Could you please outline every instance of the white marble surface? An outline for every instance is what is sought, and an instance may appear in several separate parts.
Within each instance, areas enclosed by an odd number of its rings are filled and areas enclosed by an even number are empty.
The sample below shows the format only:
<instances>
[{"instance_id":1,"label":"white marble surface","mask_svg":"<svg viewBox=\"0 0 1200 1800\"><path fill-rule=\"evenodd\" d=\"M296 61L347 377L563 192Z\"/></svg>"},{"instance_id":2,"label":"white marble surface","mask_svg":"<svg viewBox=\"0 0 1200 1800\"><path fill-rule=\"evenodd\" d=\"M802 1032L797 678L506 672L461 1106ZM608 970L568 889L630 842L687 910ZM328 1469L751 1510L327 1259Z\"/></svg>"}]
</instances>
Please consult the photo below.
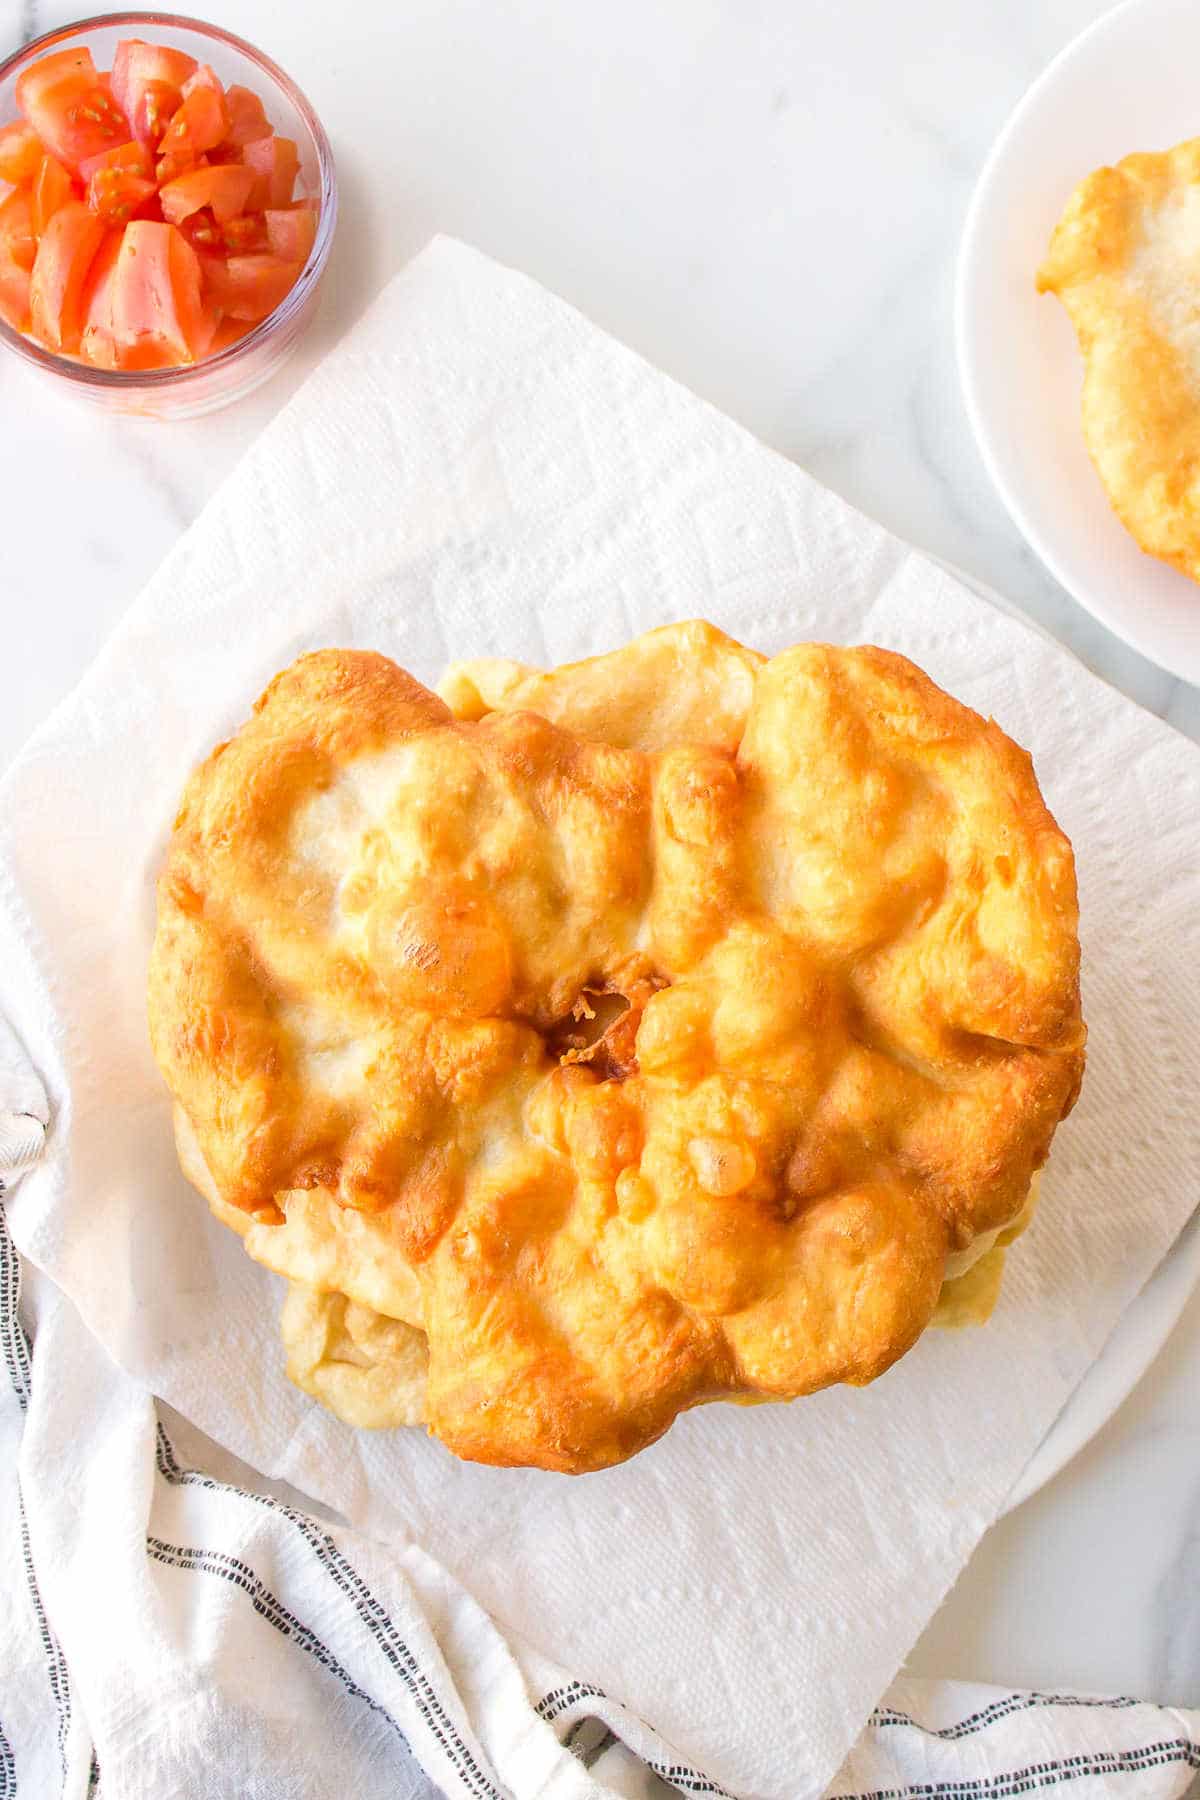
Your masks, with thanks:
<instances>
[{"instance_id":1,"label":"white marble surface","mask_svg":"<svg viewBox=\"0 0 1200 1800\"><path fill-rule=\"evenodd\" d=\"M950 318L955 246L971 187L994 133L1045 61L1104 8L1101 0L1021 0L991 8L952 0L653 0L361 0L336 10L312 0L238 0L212 15L271 51L311 95L333 138L342 180L344 218L317 326L295 366L239 410L175 427L101 419L37 387L8 359L0 359L0 666L5 676L0 765L82 671L118 614L292 386L404 259L437 229L453 231L536 276L899 533L991 583L1142 704L1200 739L1200 694L1123 648L1055 586L1010 525L975 454L958 394ZM1056 1482L992 1532L911 1658L916 1670L1010 1683L1063 1684L1200 1705L1200 1302L1194 1303L1152 1371L1093 1445ZM58 0L0 0L0 49L78 14Z\"/></svg>"}]
</instances>

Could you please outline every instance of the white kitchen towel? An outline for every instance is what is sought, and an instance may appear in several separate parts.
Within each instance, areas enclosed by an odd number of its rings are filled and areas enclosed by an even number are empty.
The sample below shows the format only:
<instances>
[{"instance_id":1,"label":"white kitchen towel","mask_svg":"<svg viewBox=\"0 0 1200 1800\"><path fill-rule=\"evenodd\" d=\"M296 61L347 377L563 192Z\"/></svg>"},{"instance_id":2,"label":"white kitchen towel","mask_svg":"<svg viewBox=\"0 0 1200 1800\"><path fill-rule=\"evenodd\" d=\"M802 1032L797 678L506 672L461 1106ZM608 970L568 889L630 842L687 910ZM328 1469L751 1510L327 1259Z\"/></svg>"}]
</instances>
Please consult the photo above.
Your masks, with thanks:
<instances>
[{"instance_id":1,"label":"white kitchen towel","mask_svg":"<svg viewBox=\"0 0 1200 1800\"><path fill-rule=\"evenodd\" d=\"M4 1194L6 1181L33 1164L41 1153L48 1112L45 1094L5 1019L0 1016L0 1195Z\"/></svg>"},{"instance_id":2,"label":"white kitchen towel","mask_svg":"<svg viewBox=\"0 0 1200 1800\"><path fill-rule=\"evenodd\" d=\"M47 1153L11 1203L17 1245L61 1287L112 1361L257 1471L292 1483L395 1551L426 1554L479 1601L528 1675L540 1656L627 1708L622 1734L653 1761L684 1763L734 1793L799 1799L819 1794L1081 1375L1194 1206L1200 1169L1200 1123L1191 1102L1200 1074L1200 876L1194 858L1200 755L1043 640L991 608L527 280L443 240L410 266L272 425L144 593L75 694L34 739L0 788L0 999L45 1081L55 1113ZM420 1433L353 1434L285 1384L277 1336L278 1287L207 1214L177 1173L165 1100L145 1042L143 987L156 866L185 775L287 659L317 644L373 645L431 681L449 656L494 653L551 662L616 644L640 628L699 613L766 651L809 636L895 644L1032 748L1046 794L1079 851L1091 1061L1081 1105L1056 1140L1037 1221L1012 1258L1001 1308L985 1332L930 1336L870 1390L832 1390L792 1408L701 1408L628 1466L581 1480L460 1465Z\"/></svg>"}]
</instances>

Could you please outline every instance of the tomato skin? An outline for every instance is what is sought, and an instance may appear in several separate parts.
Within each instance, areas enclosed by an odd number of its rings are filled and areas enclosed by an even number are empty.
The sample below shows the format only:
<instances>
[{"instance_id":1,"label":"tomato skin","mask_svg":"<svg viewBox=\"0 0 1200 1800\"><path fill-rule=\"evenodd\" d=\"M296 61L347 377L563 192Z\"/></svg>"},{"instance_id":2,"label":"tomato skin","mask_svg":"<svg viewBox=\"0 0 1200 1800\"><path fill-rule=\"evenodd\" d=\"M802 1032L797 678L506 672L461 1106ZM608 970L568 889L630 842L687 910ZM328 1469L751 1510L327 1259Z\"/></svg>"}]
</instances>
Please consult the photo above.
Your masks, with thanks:
<instances>
[{"instance_id":1,"label":"tomato skin","mask_svg":"<svg viewBox=\"0 0 1200 1800\"><path fill-rule=\"evenodd\" d=\"M140 144L132 140L86 160L80 166L80 177L87 184L98 171L104 169L117 169L150 180L153 173L153 162L149 152Z\"/></svg>"},{"instance_id":2,"label":"tomato skin","mask_svg":"<svg viewBox=\"0 0 1200 1800\"><path fill-rule=\"evenodd\" d=\"M0 180L16 185L32 181L38 170L44 152L40 141L30 125L21 119L0 128Z\"/></svg>"},{"instance_id":3,"label":"tomato skin","mask_svg":"<svg viewBox=\"0 0 1200 1800\"><path fill-rule=\"evenodd\" d=\"M0 259L11 261L26 273L32 270L36 254L37 240L33 225L31 195L27 189L18 189L8 195L0 205Z\"/></svg>"},{"instance_id":4,"label":"tomato skin","mask_svg":"<svg viewBox=\"0 0 1200 1800\"><path fill-rule=\"evenodd\" d=\"M112 276L123 235L123 228L117 227L107 231L97 252L86 280L81 305L83 321L80 345L80 356L95 366L113 369L120 367L111 327Z\"/></svg>"},{"instance_id":5,"label":"tomato skin","mask_svg":"<svg viewBox=\"0 0 1200 1800\"><path fill-rule=\"evenodd\" d=\"M85 320L80 346L81 358L98 367L130 373L174 366L180 360L159 332L124 335L127 323L123 320L119 328L113 311L118 272L117 267L124 236L123 229L119 228L109 232L93 264L85 293Z\"/></svg>"},{"instance_id":6,"label":"tomato skin","mask_svg":"<svg viewBox=\"0 0 1200 1800\"><path fill-rule=\"evenodd\" d=\"M32 203L28 188L17 188L0 205L0 315L14 330L26 332L29 328L31 274L36 252L36 241L32 226Z\"/></svg>"},{"instance_id":7,"label":"tomato skin","mask_svg":"<svg viewBox=\"0 0 1200 1800\"><path fill-rule=\"evenodd\" d=\"M112 278L111 314L112 334L122 357L161 356L167 363L190 363L205 355L217 325L216 313L201 294L201 269L196 254L175 226L135 220L125 227Z\"/></svg>"},{"instance_id":8,"label":"tomato skin","mask_svg":"<svg viewBox=\"0 0 1200 1800\"><path fill-rule=\"evenodd\" d=\"M187 171L201 154L215 148L222 141L228 128L229 118L223 93L204 86L194 88L183 100L160 141L157 172L160 183L168 182Z\"/></svg>"},{"instance_id":9,"label":"tomato skin","mask_svg":"<svg viewBox=\"0 0 1200 1800\"><path fill-rule=\"evenodd\" d=\"M140 101L150 86L170 89L174 97L173 104L167 111L163 126L180 103L181 91L198 67L196 59L171 47L151 44L139 39L122 40L116 47L111 75L112 89L115 100L132 124Z\"/></svg>"},{"instance_id":10,"label":"tomato skin","mask_svg":"<svg viewBox=\"0 0 1200 1800\"><path fill-rule=\"evenodd\" d=\"M317 217L316 208L306 202L297 206L281 210L267 209L264 214L268 246L271 253L282 260L303 263L307 262L316 238Z\"/></svg>"},{"instance_id":11,"label":"tomato skin","mask_svg":"<svg viewBox=\"0 0 1200 1800\"><path fill-rule=\"evenodd\" d=\"M256 179L254 171L237 164L198 167L166 184L159 191L164 218L177 224L203 207L210 208L215 222L220 225L241 213Z\"/></svg>"},{"instance_id":12,"label":"tomato skin","mask_svg":"<svg viewBox=\"0 0 1200 1800\"><path fill-rule=\"evenodd\" d=\"M224 95L231 120L224 143L229 147L241 150L247 143L270 136L271 130L262 101L256 93L238 84L231 84Z\"/></svg>"},{"instance_id":13,"label":"tomato skin","mask_svg":"<svg viewBox=\"0 0 1200 1800\"><path fill-rule=\"evenodd\" d=\"M15 88L15 97L18 110L32 124L31 109L36 109L43 99L57 87L71 84L80 91L97 84L97 74L91 52L85 46L48 54L31 65L18 77Z\"/></svg>"},{"instance_id":14,"label":"tomato skin","mask_svg":"<svg viewBox=\"0 0 1200 1800\"><path fill-rule=\"evenodd\" d=\"M31 277L30 304L32 332L49 350L73 354L79 347L82 325L82 299L88 272L105 236L105 226L83 202L73 201L55 211L39 241Z\"/></svg>"},{"instance_id":15,"label":"tomato skin","mask_svg":"<svg viewBox=\"0 0 1200 1800\"><path fill-rule=\"evenodd\" d=\"M248 143L242 150L245 165L254 169L258 178L247 205L247 211L285 208L291 203L299 164L297 145L291 140L274 135Z\"/></svg>"},{"instance_id":16,"label":"tomato skin","mask_svg":"<svg viewBox=\"0 0 1200 1800\"><path fill-rule=\"evenodd\" d=\"M259 322L274 312L294 286L302 266L268 254L251 254L224 258L205 255L201 257L205 294L225 316L244 321Z\"/></svg>"},{"instance_id":17,"label":"tomato skin","mask_svg":"<svg viewBox=\"0 0 1200 1800\"><path fill-rule=\"evenodd\" d=\"M29 271L0 254L0 318L16 331L24 334L29 332L31 323L30 306L31 276Z\"/></svg>"},{"instance_id":18,"label":"tomato skin","mask_svg":"<svg viewBox=\"0 0 1200 1800\"><path fill-rule=\"evenodd\" d=\"M32 214L34 232L39 238L43 235L52 216L62 207L79 197L69 173L53 156L44 155L32 188Z\"/></svg>"}]
</instances>

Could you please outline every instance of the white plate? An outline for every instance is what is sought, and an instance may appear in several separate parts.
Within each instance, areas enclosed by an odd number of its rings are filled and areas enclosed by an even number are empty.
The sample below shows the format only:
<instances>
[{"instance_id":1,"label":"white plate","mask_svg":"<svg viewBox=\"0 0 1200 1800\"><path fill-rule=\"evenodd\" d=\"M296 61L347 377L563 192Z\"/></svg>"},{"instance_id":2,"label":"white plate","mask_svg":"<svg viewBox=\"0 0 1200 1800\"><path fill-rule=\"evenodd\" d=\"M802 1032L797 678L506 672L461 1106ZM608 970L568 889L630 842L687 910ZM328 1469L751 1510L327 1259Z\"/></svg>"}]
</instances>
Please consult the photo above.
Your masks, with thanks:
<instances>
[{"instance_id":1,"label":"white plate","mask_svg":"<svg viewBox=\"0 0 1200 1800\"><path fill-rule=\"evenodd\" d=\"M1095 1361L1066 1404L1010 1494L1005 1511L1014 1510L1060 1472L1112 1416L1153 1362L1200 1282L1200 1212L1199 1208L1153 1275L1129 1307ZM946 564L948 571L998 610L1022 617L1006 598L963 569ZM1024 617L1026 627L1053 641L1037 622Z\"/></svg>"},{"instance_id":2,"label":"white plate","mask_svg":"<svg viewBox=\"0 0 1200 1800\"><path fill-rule=\"evenodd\" d=\"M1065 1467L1112 1416L1156 1358L1200 1281L1200 1212L1194 1215L1168 1255L1118 1323L1099 1356L1075 1390L1009 1496L1005 1510L1009 1512L1029 1498Z\"/></svg>"},{"instance_id":3,"label":"white plate","mask_svg":"<svg viewBox=\"0 0 1200 1800\"><path fill-rule=\"evenodd\" d=\"M1057 298L1037 295L1034 278L1055 223L1075 183L1090 170L1135 150L1163 149L1200 133L1200 11L1195 0L1126 0L1068 46L1030 89L993 147L972 201L960 252L957 295L958 353L967 406L985 462L1017 526L1064 588L1111 630L1171 673L1200 684L1200 587L1140 551L1114 516L1084 447L1080 425L1081 364L1073 332Z\"/></svg>"}]
</instances>

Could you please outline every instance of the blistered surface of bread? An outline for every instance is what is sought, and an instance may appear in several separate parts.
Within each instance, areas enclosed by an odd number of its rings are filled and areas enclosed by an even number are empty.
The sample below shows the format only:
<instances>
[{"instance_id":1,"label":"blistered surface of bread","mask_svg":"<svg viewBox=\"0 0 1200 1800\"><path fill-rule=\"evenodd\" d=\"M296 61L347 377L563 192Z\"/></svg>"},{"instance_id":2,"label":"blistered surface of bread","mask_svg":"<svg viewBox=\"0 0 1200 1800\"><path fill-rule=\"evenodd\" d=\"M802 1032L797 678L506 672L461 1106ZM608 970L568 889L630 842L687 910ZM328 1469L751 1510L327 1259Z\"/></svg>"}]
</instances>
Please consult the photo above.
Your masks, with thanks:
<instances>
[{"instance_id":1,"label":"blistered surface of bread","mask_svg":"<svg viewBox=\"0 0 1200 1800\"><path fill-rule=\"evenodd\" d=\"M1141 547L1196 580L1200 574L1200 138L1163 152L1135 154L1089 175L1071 196L1038 276L1039 288L1058 294L1074 323L1085 362L1083 421L1086 443L1116 512Z\"/></svg>"},{"instance_id":2,"label":"blistered surface of bread","mask_svg":"<svg viewBox=\"0 0 1200 1800\"><path fill-rule=\"evenodd\" d=\"M491 712L533 711L580 737L633 750L661 752L682 741L699 741L732 754L738 749L751 701L756 677L766 658L696 620L647 634L637 641L637 654L622 650L615 680L613 656L599 656L545 671L503 659L479 659L450 665L437 690L458 718L476 720Z\"/></svg>"},{"instance_id":3,"label":"blistered surface of bread","mask_svg":"<svg viewBox=\"0 0 1200 1800\"><path fill-rule=\"evenodd\" d=\"M878 649L801 645L765 663L707 626L672 627L564 674L592 736L573 731L553 674L493 677L494 664L446 682L465 719L381 656L335 650L304 657L272 682L243 731L204 763L187 787L162 876L149 997L154 1048L219 1208L244 1216L246 1247L275 1269L428 1334L427 1425L460 1456L580 1472L622 1460L661 1433L681 1409L719 1396L787 1397L876 1376L912 1343L933 1313L948 1257L1015 1218L1083 1070L1075 888L1071 849L1044 806L1027 755L902 658Z\"/></svg>"}]
</instances>

